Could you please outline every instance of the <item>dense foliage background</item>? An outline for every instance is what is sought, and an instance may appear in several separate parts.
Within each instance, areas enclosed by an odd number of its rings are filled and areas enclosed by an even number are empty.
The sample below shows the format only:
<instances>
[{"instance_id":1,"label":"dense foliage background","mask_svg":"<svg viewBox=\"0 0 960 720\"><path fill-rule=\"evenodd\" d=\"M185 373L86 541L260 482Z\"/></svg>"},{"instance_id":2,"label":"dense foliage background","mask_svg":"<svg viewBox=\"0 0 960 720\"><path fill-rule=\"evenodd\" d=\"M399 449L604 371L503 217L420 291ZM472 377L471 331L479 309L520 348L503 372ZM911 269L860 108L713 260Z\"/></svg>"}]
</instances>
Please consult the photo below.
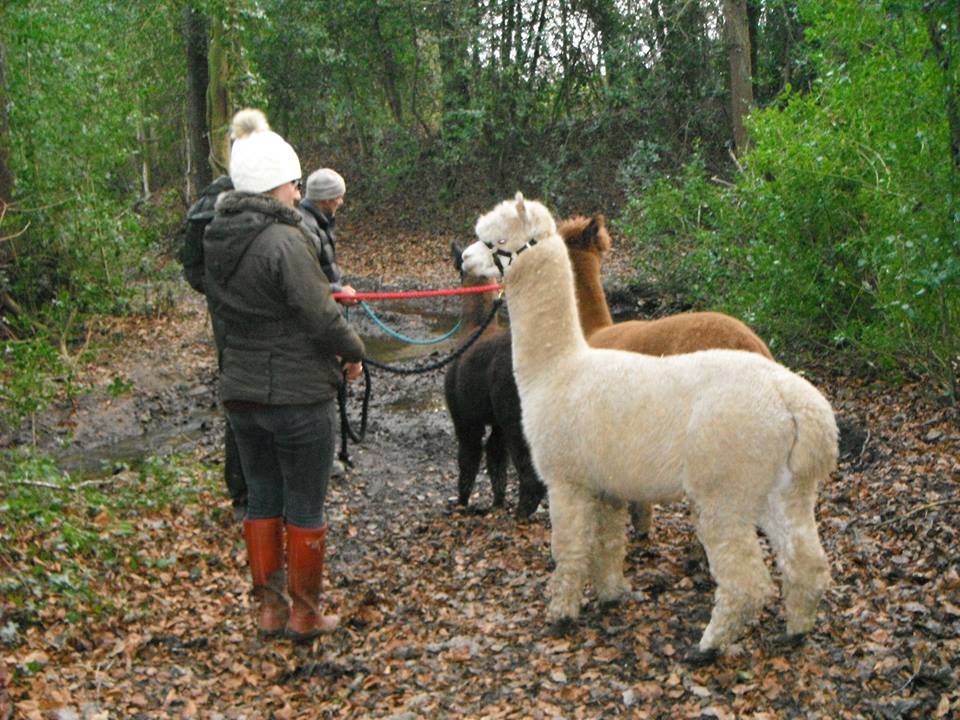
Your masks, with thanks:
<instances>
[{"instance_id":1,"label":"dense foliage background","mask_svg":"<svg viewBox=\"0 0 960 720\"><path fill-rule=\"evenodd\" d=\"M77 0L11 1L0 7L0 294L3 346L0 399L8 419L31 414L69 378L99 316L163 306L151 283L164 268L183 209L224 160L225 124L235 109L256 103L299 151L306 167L336 165L348 179L353 207L427 229L468 229L479 211L518 188L545 201L559 213L603 211L635 247L640 274L694 307L720 308L753 323L784 359L802 350L835 355L889 377L922 376L956 400L960 304L960 100L960 7L950 0L647 0L639 2L608 0L353 0L320 6L291 0L161 0L148 4ZM748 96L736 86L729 31L742 23L749 36ZM745 142L735 142L737 99L749 102ZM190 101L198 82L205 109Z\"/></svg>"}]
</instances>

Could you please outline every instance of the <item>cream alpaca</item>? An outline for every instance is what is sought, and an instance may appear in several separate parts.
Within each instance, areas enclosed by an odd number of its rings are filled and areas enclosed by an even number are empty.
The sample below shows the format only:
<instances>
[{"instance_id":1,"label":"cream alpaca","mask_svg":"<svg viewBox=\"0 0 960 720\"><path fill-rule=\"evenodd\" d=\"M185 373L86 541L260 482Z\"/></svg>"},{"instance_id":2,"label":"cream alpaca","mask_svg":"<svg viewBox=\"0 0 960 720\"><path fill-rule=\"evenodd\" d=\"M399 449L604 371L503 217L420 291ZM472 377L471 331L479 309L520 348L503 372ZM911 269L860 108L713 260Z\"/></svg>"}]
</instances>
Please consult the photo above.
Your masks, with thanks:
<instances>
[{"instance_id":1,"label":"cream alpaca","mask_svg":"<svg viewBox=\"0 0 960 720\"><path fill-rule=\"evenodd\" d=\"M552 530L551 547L556 566L548 586L548 614L553 621L578 617L584 582L591 578L601 601L614 601L630 588L624 576L626 501L669 503L685 495L691 499L697 533L705 549L717 588L711 619L700 640L700 651L722 650L738 638L744 626L775 591L755 531L759 525L771 541L783 579L788 634L803 634L812 628L820 598L829 583L828 563L818 537L814 514L817 486L836 467L837 431L830 403L808 382L759 354L728 350L713 350L661 358L587 346L578 319L570 261L551 214L540 203L525 201L519 193L477 220L477 241L463 253L464 271L479 275L503 275L511 318L513 363L523 414L523 426L539 475L548 488Z\"/></svg>"}]
</instances>

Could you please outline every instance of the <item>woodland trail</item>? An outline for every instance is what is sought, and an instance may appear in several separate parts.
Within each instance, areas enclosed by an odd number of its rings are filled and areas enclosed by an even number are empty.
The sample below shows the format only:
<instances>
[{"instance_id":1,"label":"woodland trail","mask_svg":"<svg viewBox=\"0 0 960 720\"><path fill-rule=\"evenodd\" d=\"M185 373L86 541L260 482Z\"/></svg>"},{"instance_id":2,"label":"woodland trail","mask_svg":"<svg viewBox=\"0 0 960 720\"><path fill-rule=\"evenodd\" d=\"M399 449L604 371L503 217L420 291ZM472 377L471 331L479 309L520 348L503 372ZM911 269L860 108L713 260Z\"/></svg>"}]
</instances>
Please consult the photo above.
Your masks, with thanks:
<instances>
[{"instance_id":1,"label":"woodland trail","mask_svg":"<svg viewBox=\"0 0 960 720\"><path fill-rule=\"evenodd\" d=\"M543 597L550 564L548 513L542 507L527 524L512 519L516 480L511 474L507 509L490 511L490 483L479 477L470 512L456 509L456 445L442 399L442 371L414 377L374 373L368 437L349 451L356 466L329 491L329 599L342 617L342 630L304 647L255 639L242 540L218 476L222 420L216 408L213 358L203 303L185 291L161 317L115 322L117 349L88 371L91 393L45 416L34 432L52 448L60 436L79 450L63 455L89 477L98 477L96 465L132 437L139 451L175 452L183 458L173 482L196 487L190 499L131 518L131 534L115 534L119 564L89 558L96 593L111 602L88 614L65 611L57 597L47 597L30 617L3 602L5 622L23 622L18 643L0 645L0 718L446 718L928 718L960 715L960 560L960 426L956 410L931 399L921 384L894 388L849 377L836 367L807 368L807 374L832 400L845 430L840 470L821 492L817 515L835 579L811 636L799 648L776 643L784 628L779 604L770 605L731 655L701 669L684 661L709 617L713 588L683 506L658 507L652 539L630 543L627 572L635 593L618 607L601 611L591 593L578 629L558 638L546 627ZM342 263L359 289L451 286L457 282L446 256L449 237L394 237L342 243ZM411 307L376 306L385 319L412 335L439 334L456 320L456 299ZM14 544L3 551L4 575L37 572L17 559L29 556ZM616 287L629 266L620 255L608 275ZM130 392L114 396L103 390L120 377ZM356 312L353 319L370 338L378 331ZM118 471L109 482L136 483L136 474ZM112 520L93 516L89 522L110 533ZM159 437L156 447L143 448L143 437ZM42 542L41 532L19 543Z\"/></svg>"}]
</instances>

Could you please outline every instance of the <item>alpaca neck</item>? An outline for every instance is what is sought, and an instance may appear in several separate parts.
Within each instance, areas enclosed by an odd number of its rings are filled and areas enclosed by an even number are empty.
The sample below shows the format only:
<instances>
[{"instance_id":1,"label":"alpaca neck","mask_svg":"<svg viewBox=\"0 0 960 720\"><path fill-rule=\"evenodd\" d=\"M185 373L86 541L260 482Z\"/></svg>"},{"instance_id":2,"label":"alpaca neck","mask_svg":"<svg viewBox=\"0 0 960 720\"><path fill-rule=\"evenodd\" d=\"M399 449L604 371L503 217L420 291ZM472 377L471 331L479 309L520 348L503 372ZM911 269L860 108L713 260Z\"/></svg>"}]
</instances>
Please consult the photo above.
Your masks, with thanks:
<instances>
[{"instance_id":1,"label":"alpaca neck","mask_svg":"<svg viewBox=\"0 0 960 720\"><path fill-rule=\"evenodd\" d=\"M573 276L565 245L558 235L553 235L516 258L508 271L505 281L507 304L511 320L514 369L520 384L551 367L560 357L587 348L577 313Z\"/></svg>"},{"instance_id":2,"label":"alpaca neck","mask_svg":"<svg viewBox=\"0 0 960 720\"><path fill-rule=\"evenodd\" d=\"M569 254L573 269L579 318L584 334L588 339L595 331L612 325L613 321L601 282L601 259L597 253L586 250L569 249Z\"/></svg>"},{"instance_id":3,"label":"alpaca neck","mask_svg":"<svg viewBox=\"0 0 960 720\"><path fill-rule=\"evenodd\" d=\"M462 330L472 331L483 324L491 311L496 295L494 291L484 293L462 294L461 315ZM471 278L463 283L464 287L472 287L489 284L489 280L485 278ZM491 326L496 324L491 322Z\"/></svg>"}]
</instances>

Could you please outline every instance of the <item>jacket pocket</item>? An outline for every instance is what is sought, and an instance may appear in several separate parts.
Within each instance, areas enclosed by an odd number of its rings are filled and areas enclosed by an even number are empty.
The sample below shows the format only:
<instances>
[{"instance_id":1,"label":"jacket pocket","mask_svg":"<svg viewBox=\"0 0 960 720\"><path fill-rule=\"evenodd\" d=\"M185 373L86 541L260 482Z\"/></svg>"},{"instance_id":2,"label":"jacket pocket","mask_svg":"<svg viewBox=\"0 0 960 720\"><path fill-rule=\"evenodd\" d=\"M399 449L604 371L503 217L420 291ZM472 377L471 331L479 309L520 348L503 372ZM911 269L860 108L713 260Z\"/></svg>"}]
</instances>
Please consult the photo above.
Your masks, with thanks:
<instances>
[{"instance_id":1,"label":"jacket pocket","mask_svg":"<svg viewBox=\"0 0 960 720\"><path fill-rule=\"evenodd\" d=\"M271 397L271 352L267 350L257 350L227 347L223 350L221 378L221 395L224 400L246 400L265 404L269 404Z\"/></svg>"}]
</instances>

